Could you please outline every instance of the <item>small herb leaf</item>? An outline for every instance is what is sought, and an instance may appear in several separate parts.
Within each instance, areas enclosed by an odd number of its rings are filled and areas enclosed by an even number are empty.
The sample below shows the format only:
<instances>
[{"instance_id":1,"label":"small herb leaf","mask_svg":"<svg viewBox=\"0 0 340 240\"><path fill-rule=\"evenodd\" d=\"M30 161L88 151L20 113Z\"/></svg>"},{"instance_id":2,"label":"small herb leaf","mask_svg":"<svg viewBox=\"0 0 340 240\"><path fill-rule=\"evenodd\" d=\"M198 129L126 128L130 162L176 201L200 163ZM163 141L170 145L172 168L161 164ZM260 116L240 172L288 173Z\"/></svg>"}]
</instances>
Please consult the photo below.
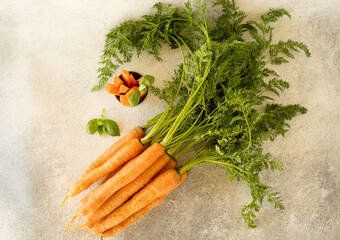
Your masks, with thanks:
<instances>
[{"instance_id":1,"label":"small herb leaf","mask_svg":"<svg viewBox=\"0 0 340 240\"><path fill-rule=\"evenodd\" d=\"M134 107L134 106L138 105L138 104L140 100L140 95L139 91L136 91L132 93L129 98L130 106L130 107Z\"/></svg>"},{"instance_id":2,"label":"small herb leaf","mask_svg":"<svg viewBox=\"0 0 340 240\"><path fill-rule=\"evenodd\" d=\"M141 84L140 83L139 90L142 94L146 93L148 89L146 88L148 87L143 84Z\"/></svg>"},{"instance_id":3,"label":"small herb leaf","mask_svg":"<svg viewBox=\"0 0 340 240\"><path fill-rule=\"evenodd\" d=\"M109 135L114 136L120 136L120 132L119 127L115 121L107 119L105 119L104 122L104 129Z\"/></svg>"},{"instance_id":4,"label":"small herb leaf","mask_svg":"<svg viewBox=\"0 0 340 240\"><path fill-rule=\"evenodd\" d=\"M93 134L96 132L99 126L97 122L98 119L94 119L90 120L87 124L86 128L86 132L92 135Z\"/></svg>"},{"instance_id":5,"label":"small herb leaf","mask_svg":"<svg viewBox=\"0 0 340 240\"><path fill-rule=\"evenodd\" d=\"M104 130L105 126L98 126L98 132L101 137L104 135Z\"/></svg>"},{"instance_id":6,"label":"small herb leaf","mask_svg":"<svg viewBox=\"0 0 340 240\"><path fill-rule=\"evenodd\" d=\"M145 75L141 77L139 81L140 86L141 85L150 86L154 83L155 79L154 76L149 75Z\"/></svg>"}]
</instances>

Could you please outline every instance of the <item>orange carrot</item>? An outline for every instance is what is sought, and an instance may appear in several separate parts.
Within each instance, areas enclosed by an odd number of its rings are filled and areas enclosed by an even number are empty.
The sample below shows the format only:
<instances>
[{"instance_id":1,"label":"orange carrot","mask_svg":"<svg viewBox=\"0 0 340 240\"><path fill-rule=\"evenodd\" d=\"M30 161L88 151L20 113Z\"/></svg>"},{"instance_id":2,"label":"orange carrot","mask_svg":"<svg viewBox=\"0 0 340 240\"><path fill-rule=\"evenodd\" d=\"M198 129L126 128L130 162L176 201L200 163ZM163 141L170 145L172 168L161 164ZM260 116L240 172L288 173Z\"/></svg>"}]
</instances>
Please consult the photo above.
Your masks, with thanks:
<instances>
[{"instance_id":1,"label":"orange carrot","mask_svg":"<svg viewBox=\"0 0 340 240\"><path fill-rule=\"evenodd\" d=\"M103 184L117 173L125 164L123 164L123 165L114 170L108 174L104 180L100 183L102 185ZM89 194L85 196L80 202L80 207L81 207L87 202L89 195Z\"/></svg>"},{"instance_id":2,"label":"orange carrot","mask_svg":"<svg viewBox=\"0 0 340 240\"><path fill-rule=\"evenodd\" d=\"M143 187L149 183L153 176L169 162L170 158L167 154L163 154L162 156L147 169L138 177L133 181L122 188L114 194L102 205L90 215L88 217L85 223L88 228L92 228L95 224L98 221L109 214L124 203L129 198L135 193Z\"/></svg>"},{"instance_id":3,"label":"orange carrot","mask_svg":"<svg viewBox=\"0 0 340 240\"><path fill-rule=\"evenodd\" d=\"M131 159L139 154L143 150L143 146L138 139L133 139L128 142L111 158L101 166L93 170L82 177L73 187L69 192L68 196L73 197L85 190L89 187L95 182L120 166Z\"/></svg>"},{"instance_id":4,"label":"orange carrot","mask_svg":"<svg viewBox=\"0 0 340 240\"><path fill-rule=\"evenodd\" d=\"M124 94L130 90L130 88L124 85L120 85L119 92L119 94Z\"/></svg>"},{"instance_id":5,"label":"orange carrot","mask_svg":"<svg viewBox=\"0 0 340 240\"><path fill-rule=\"evenodd\" d=\"M82 208L80 208L77 215L79 216L85 216L89 213L95 211L99 207L113 194L126 185L131 182L144 172L148 168L162 155L165 151L162 145L158 143L155 143L151 146L132 161L130 161L117 173L105 183L99 186L91 192L87 202ZM119 151L114 157L118 155Z\"/></svg>"},{"instance_id":6,"label":"orange carrot","mask_svg":"<svg viewBox=\"0 0 340 240\"><path fill-rule=\"evenodd\" d=\"M102 236L105 238L109 237L123 230L135 222L146 214L153 208L161 204L166 197L168 195L163 195L150 203L140 210L132 215L122 222L115 226L109 229L102 233Z\"/></svg>"},{"instance_id":7,"label":"orange carrot","mask_svg":"<svg viewBox=\"0 0 340 240\"><path fill-rule=\"evenodd\" d=\"M141 139L140 138L144 137L145 134L143 129L142 128L138 126L133 129L129 132L123 137L113 144L99 157L85 170L85 174L102 165L109 159L120 149L129 141L135 138Z\"/></svg>"},{"instance_id":8,"label":"orange carrot","mask_svg":"<svg viewBox=\"0 0 340 240\"><path fill-rule=\"evenodd\" d=\"M138 86L138 84L136 80L135 79L131 73L129 79L129 80L133 86Z\"/></svg>"},{"instance_id":9,"label":"orange carrot","mask_svg":"<svg viewBox=\"0 0 340 240\"><path fill-rule=\"evenodd\" d=\"M105 178L100 184L104 184L106 182L112 177L124 166L126 165L124 164L122 165L108 174L107 175ZM134 159L134 158L130 160L130 161Z\"/></svg>"},{"instance_id":10,"label":"orange carrot","mask_svg":"<svg viewBox=\"0 0 340 240\"><path fill-rule=\"evenodd\" d=\"M130 75L129 71L125 70L122 70L122 76L123 80L128 87L131 88L132 86L131 82L130 81Z\"/></svg>"},{"instance_id":11,"label":"orange carrot","mask_svg":"<svg viewBox=\"0 0 340 240\"><path fill-rule=\"evenodd\" d=\"M97 223L94 228L93 231L94 234L99 234L124 221L133 214L137 212L150 203L156 199L166 194L168 194L180 184L181 180L181 176L174 169L170 169L162 174L149 184L137 193L128 201L117 209L112 213Z\"/></svg>"},{"instance_id":12,"label":"orange carrot","mask_svg":"<svg viewBox=\"0 0 340 240\"><path fill-rule=\"evenodd\" d=\"M177 163L173 158L171 158L167 165L156 174L154 178L158 177L160 175L166 171L170 169L174 169L176 167Z\"/></svg>"},{"instance_id":13,"label":"orange carrot","mask_svg":"<svg viewBox=\"0 0 340 240\"><path fill-rule=\"evenodd\" d=\"M152 209L156 207L162 203L164 199L169 195L167 194L156 199L137 212L132 215L122 222L106 231L102 233L103 238L109 237L123 230L134 223L135 222L146 214ZM181 175L181 181L180 185L188 176L188 173L186 172Z\"/></svg>"},{"instance_id":14,"label":"orange carrot","mask_svg":"<svg viewBox=\"0 0 340 240\"><path fill-rule=\"evenodd\" d=\"M120 101L122 104L123 105L129 107L130 107L130 105L127 95L120 95Z\"/></svg>"}]
</instances>

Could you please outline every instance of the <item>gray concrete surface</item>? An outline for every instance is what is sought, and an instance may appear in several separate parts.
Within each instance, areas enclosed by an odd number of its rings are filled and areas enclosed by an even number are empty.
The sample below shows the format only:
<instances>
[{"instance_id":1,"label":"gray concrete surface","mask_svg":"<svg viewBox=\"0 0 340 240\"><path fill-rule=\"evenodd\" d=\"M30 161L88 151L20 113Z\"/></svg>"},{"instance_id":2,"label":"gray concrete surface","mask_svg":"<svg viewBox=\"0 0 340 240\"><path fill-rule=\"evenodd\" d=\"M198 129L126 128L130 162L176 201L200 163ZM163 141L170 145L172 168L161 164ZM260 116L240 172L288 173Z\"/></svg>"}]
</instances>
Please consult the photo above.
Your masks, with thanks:
<instances>
[{"instance_id":1,"label":"gray concrete surface","mask_svg":"<svg viewBox=\"0 0 340 240\"><path fill-rule=\"evenodd\" d=\"M23 1L1 0L0 5L0 172L0 239L68 239L56 219L56 213L65 222L70 218L77 206L80 196L68 201L63 209L58 208L68 189L57 184L53 180L69 184L74 183L88 164L118 138L91 136L85 133L85 125L89 119L99 116L102 108L106 109L106 117L117 120L123 134L127 133L133 126L142 125L152 116L164 109L164 104L151 94L142 105L131 109L122 107L115 99L104 92L89 93L90 87L96 82L96 68L105 35L111 27L128 18L136 18L147 13L155 1L110 0L92 1L47 1L39 0ZM268 9L282 7L288 9L293 20L283 19L276 25L275 39L293 39L305 42L310 47L312 58L298 57L291 63L277 68L283 78L291 82L291 88L281 99L282 103L300 103L309 109L308 114L296 118L291 123L292 130L285 137L267 145L267 150L273 153L283 161L284 170L279 173L263 173L264 181L274 186L281 192L286 208L283 212L273 209L265 202L258 218L256 229L248 229L242 221L239 209L251 199L243 182L229 182L222 168L211 166L203 166L192 169L190 178L160 206L134 225L111 239L124 240L138 239L144 240L177 239L181 240L260 239L270 240L283 239L340 239L339 205L340 193L340 123L340 0L317 0L238 0L240 7L252 17L257 17ZM123 68L154 74L160 87L162 79L167 79L180 59L179 53L166 48L161 54L166 57L163 63L155 62L151 57L143 55ZM167 1L179 5L180 0ZM81 239L82 233L73 239Z\"/></svg>"}]
</instances>

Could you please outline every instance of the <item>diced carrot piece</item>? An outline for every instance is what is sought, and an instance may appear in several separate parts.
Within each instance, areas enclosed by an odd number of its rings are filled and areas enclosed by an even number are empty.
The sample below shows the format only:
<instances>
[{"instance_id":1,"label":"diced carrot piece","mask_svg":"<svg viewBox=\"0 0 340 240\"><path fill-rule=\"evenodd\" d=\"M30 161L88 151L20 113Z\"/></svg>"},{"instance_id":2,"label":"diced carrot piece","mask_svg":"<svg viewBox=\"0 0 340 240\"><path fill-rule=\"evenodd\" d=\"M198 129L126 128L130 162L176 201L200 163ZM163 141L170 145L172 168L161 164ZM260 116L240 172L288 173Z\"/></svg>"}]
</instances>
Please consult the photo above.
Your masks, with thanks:
<instances>
[{"instance_id":1,"label":"diced carrot piece","mask_svg":"<svg viewBox=\"0 0 340 240\"><path fill-rule=\"evenodd\" d=\"M130 79L129 77L130 83L134 86L138 86L139 85L137 81L135 79L131 73L130 75Z\"/></svg>"},{"instance_id":2,"label":"diced carrot piece","mask_svg":"<svg viewBox=\"0 0 340 240\"><path fill-rule=\"evenodd\" d=\"M127 96L125 95L120 95L120 101L122 104L123 105L129 107L130 107L130 104Z\"/></svg>"},{"instance_id":3,"label":"diced carrot piece","mask_svg":"<svg viewBox=\"0 0 340 240\"><path fill-rule=\"evenodd\" d=\"M119 89L121 85L113 84L113 94L118 95L119 95Z\"/></svg>"},{"instance_id":4,"label":"diced carrot piece","mask_svg":"<svg viewBox=\"0 0 340 240\"><path fill-rule=\"evenodd\" d=\"M115 76L114 79L113 83L119 85L124 84L123 80L118 76Z\"/></svg>"},{"instance_id":5,"label":"diced carrot piece","mask_svg":"<svg viewBox=\"0 0 340 240\"><path fill-rule=\"evenodd\" d=\"M140 91L137 89L139 88L135 86L131 88L126 94L127 98L129 98L132 93L136 91Z\"/></svg>"},{"instance_id":6,"label":"diced carrot piece","mask_svg":"<svg viewBox=\"0 0 340 240\"><path fill-rule=\"evenodd\" d=\"M110 94L114 94L114 85L109 83L106 83L105 88L106 91Z\"/></svg>"},{"instance_id":7,"label":"diced carrot piece","mask_svg":"<svg viewBox=\"0 0 340 240\"><path fill-rule=\"evenodd\" d=\"M122 93L124 94L130 90L130 88L124 85L120 85L119 92L119 94L123 94Z\"/></svg>"},{"instance_id":8,"label":"diced carrot piece","mask_svg":"<svg viewBox=\"0 0 340 240\"><path fill-rule=\"evenodd\" d=\"M123 80L128 87L132 87L132 85L130 81L130 75L129 71L125 70L122 70L122 76Z\"/></svg>"}]
</instances>

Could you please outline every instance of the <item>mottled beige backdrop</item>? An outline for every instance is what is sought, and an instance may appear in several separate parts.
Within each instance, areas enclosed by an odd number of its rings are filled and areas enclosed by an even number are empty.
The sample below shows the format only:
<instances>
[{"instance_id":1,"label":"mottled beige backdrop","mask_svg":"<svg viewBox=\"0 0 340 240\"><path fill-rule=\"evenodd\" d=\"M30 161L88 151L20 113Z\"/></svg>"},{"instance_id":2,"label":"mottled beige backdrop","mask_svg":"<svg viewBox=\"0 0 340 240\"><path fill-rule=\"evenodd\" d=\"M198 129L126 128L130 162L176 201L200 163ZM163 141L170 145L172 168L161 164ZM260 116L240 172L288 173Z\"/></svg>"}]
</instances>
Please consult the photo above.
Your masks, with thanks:
<instances>
[{"instance_id":1,"label":"mottled beige backdrop","mask_svg":"<svg viewBox=\"0 0 340 240\"><path fill-rule=\"evenodd\" d=\"M109 0L90 1L86 0L34 0L26 1L0 0L0 240L68 239L55 219L58 213L62 221L68 221L76 208L80 197L68 201L62 210L58 207L69 189L55 183L54 179L67 184L72 184L93 160L118 138L91 136L84 131L87 121L100 115L102 108L106 109L105 116L116 120L124 134L137 125L142 125L150 118L164 109L165 104L150 94L140 106L130 109L122 106L114 98L103 91L91 93L90 88L95 84L97 64L106 33L123 20L134 19L151 12L151 7L157 1ZM265 202L262 211L258 214L257 229L248 229L243 223L240 212L241 208L251 200L248 190L243 182L229 182L224 170L216 166L203 166L192 169L190 178L158 207L141 220L112 239L123 240L219 240L230 239L241 240L322 239L335 240L340 239L339 204L340 192L340 0L238 0L239 6L253 18L257 18L270 8L285 8L292 14L292 19L284 18L276 24L275 39L292 39L305 42L311 50L312 58L308 59L300 54L293 62L276 68L283 78L291 83L291 87L280 101L285 104L298 103L309 108L308 114L296 117L291 123L292 130L285 137L267 145L267 149L282 160L284 169L281 173L264 173L263 180L281 192L286 208L283 212L273 209ZM165 48L162 52L163 63L156 62L152 57L143 55L123 68L156 76L156 86L162 86L162 80L169 79L175 66L182 60L178 51ZM181 6L181 0L166 1ZM80 239L82 234L73 238Z\"/></svg>"}]
</instances>

